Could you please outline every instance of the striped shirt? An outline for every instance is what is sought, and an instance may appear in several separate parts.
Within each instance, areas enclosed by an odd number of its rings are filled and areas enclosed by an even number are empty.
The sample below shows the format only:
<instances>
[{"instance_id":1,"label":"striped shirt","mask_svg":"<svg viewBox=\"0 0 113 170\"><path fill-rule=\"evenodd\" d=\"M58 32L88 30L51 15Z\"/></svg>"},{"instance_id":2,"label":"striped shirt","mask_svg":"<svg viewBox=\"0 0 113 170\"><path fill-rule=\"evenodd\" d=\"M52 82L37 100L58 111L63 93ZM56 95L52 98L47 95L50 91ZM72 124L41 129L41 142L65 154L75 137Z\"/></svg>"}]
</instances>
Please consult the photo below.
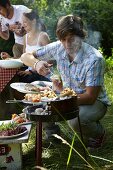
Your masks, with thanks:
<instances>
[{"instance_id":1,"label":"striped shirt","mask_svg":"<svg viewBox=\"0 0 113 170\"><path fill-rule=\"evenodd\" d=\"M98 99L107 105L110 105L104 86L104 79L105 63L104 59L102 55L98 50L86 43L82 42L82 45L80 49L76 55L75 59L71 62L69 61L68 56L68 55L61 42L60 41L56 41L56 42L51 43L44 47L43 47L36 52L36 53L39 58L40 56L42 60L48 60L55 59L57 62L57 67L62 79L64 87L69 87L73 89L77 94L81 94L85 92L87 87L102 86L101 91L99 94Z\"/></svg>"}]
</instances>

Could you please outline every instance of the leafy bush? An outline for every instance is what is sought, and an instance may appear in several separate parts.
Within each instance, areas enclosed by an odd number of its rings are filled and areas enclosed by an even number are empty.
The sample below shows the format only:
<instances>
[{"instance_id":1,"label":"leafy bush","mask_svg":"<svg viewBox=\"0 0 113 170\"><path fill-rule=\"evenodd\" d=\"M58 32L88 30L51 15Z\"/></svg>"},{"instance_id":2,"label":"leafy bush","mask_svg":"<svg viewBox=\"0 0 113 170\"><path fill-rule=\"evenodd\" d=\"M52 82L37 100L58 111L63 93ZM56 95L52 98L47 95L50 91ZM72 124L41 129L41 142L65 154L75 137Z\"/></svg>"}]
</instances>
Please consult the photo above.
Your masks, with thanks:
<instances>
[{"instance_id":1,"label":"leafy bush","mask_svg":"<svg viewBox=\"0 0 113 170\"><path fill-rule=\"evenodd\" d=\"M55 29L56 22L59 17L63 15L72 14L72 13L82 17L86 24L86 27L91 29L94 30L101 32L102 35L101 46L102 47L105 49L104 52L107 55L111 55L111 49L113 46L113 36L112 27L109 25L113 23L113 2L110 0L75 0L69 0L71 1L65 0L57 0L59 1L51 0L38 0L40 1L35 1L32 7L38 10L41 17L44 21L48 29L48 32L51 38L51 40L56 40Z\"/></svg>"},{"instance_id":2,"label":"leafy bush","mask_svg":"<svg viewBox=\"0 0 113 170\"><path fill-rule=\"evenodd\" d=\"M74 11L72 12L82 17L86 22L88 27L89 27L94 30L100 31L102 35L102 46L105 50L104 51L105 54L110 55L111 55L111 49L113 46L113 32L112 30L113 28L109 25L113 23L113 2L109 0L92 0L94 1L86 0L82 0L74 1L76 0L71 0L70 6L70 10Z\"/></svg>"},{"instance_id":3,"label":"leafy bush","mask_svg":"<svg viewBox=\"0 0 113 170\"><path fill-rule=\"evenodd\" d=\"M104 49L104 54L110 56L112 52L111 49L113 46L113 37L112 26L111 26L113 22L113 1L111 0L75 0L50 0L11 0L11 3L14 4L22 4L27 6L37 11L44 22L46 24L48 32L52 41L56 40L55 29L56 22L59 17L63 15L71 14L72 13L78 15L83 18L83 19L85 22L87 27L92 29L93 30L100 31L102 35L101 48L102 46L105 50ZM4 44L1 43L1 41L0 39L0 44L2 44L2 46L5 50Z\"/></svg>"},{"instance_id":4,"label":"leafy bush","mask_svg":"<svg viewBox=\"0 0 113 170\"><path fill-rule=\"evenodd\" d=\"M111 75L109 76L113 75L113 48L110 50L112 51L112 55L108 57L106 56L104 56L106 61L106 73L107 71L108 75Z\"/></svg>"}]
</instances>

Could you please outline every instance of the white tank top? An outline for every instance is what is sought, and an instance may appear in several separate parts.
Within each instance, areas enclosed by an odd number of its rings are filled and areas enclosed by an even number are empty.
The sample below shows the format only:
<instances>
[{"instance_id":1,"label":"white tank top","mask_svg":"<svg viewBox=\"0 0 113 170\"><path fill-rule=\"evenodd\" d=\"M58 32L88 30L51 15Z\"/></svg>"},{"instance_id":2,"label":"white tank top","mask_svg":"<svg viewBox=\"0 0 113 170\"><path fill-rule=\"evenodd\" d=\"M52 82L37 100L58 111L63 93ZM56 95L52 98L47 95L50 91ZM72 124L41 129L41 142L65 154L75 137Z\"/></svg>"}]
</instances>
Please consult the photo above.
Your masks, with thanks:
<instances>
[{"instance_id":1,"label":"white tank top","mask_svg":"<svg viewBox=\"0 0 113 170\"><path fill-rule=\"evenodd\" d=\"M29 53L33 53L31 52L38 50L36 49L40 48L40 45L38 44L39 40L38 39L36 45L29 45L27 40L28 36L28 34L26 34L25 38L26 36L26 45L25 52ZM38 35L38 37L39 37L39 36Z\"/></svg>"},{"instance_id":2,"label":"white tank top","mask_svg":"<svg viewBox=\"0 0 113 170\"><path fill-rule=\"evenodd\" d=\"M36 51L38 48L40 48L40 45L38 43L39 42L39 38L38 38L36 45L29 45L27 39L28 38L28 34L25 35L25 38L26 38L26 48L25 48L25 52L27 52L27 53L32 53L33 51ZM32 70L32 67L28 67L27 72L28 70ZM38 36L38 37L40 37Z\"/></svg>"},{"instance_id":3,"label":"white tank top","mask_svg":"<svg viewBox=\"0 0 113 170\"><path fill-rule=\"evenodd\" d=\"M26 37L26 45L25 52L32 53L32 52L37 50L37 49L41 47L38 43L39 41L39 39L41 32L40 33L37 40L37 44L35 45L29 45L27 41L28 34L27 33L25 39ZM27 71L32 70L32 67L28 67ZM50 75L45 76L49 79L50 79Z\"/></svg>"}]
</instances>

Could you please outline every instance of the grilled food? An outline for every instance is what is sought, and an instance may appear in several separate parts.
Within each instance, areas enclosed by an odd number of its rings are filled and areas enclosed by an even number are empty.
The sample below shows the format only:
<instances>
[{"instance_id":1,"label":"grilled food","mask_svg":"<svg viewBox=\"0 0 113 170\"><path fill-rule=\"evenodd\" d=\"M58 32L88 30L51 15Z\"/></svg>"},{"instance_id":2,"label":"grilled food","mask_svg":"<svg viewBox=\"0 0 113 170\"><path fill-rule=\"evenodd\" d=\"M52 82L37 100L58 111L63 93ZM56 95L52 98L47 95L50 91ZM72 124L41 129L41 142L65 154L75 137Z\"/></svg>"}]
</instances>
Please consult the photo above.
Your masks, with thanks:
<instances>
[{"instance_id":1,"label":"grilled food","mask_svg":"<svg viewBox=\"0 0 113 170\"><path fill-rule=\"evenodd\" d=\"M24 96L25 100L32 102L39 102L41 99L41 95L39 94L27 94Z\"/></svg>"},{"instance_id":2,"label":"grilled food","mask_svg":"<svg viewBox=\"0 0 113 170\"><path fill-rule=\"evenodd\" d=\"M75 91L73 89L69 88L65 88L60 94L61 97L68 96L76 96L77 95Z\"/></svg>"},{"instance_id":3,"label":"grilled food","mask_svg":"<svg viewBox=\"0 0 113 170\"><path fill-rule=\"evenodd\" d=\"M40 88L39 88L32 84L28 83L25 85L25 90L30 91L40 92Z\"/></svg>"},{"instance_id":4,"label":"grilled food","mask_svg":"<svg viewBox=\"0 0 113 170\"><path fill-rule=\"evenodd\" d=\"M1 124L0 127L0 136L11 136L16 135L22 133L27 130L27 128L22 126L18 126L18 124L17 123L13 123L9 122L10 123L5 123L7 124L3 123Z\"/></svg>"},{"instance_id":5,"label":"grilled food","mask_svg":"<svg viewBox=\"0 0 113 170\"><path fill-rule=\"evenodd\" d=\"M45 97L52 98L57 97L57 96L53 90L45 90L44 90L42 95L41 93L41 97Z\"/></svg>"},{"instance_id":6,"label":"grilled food","mask_svg":"<svg viewBox=\"0 0 113 170\"><path fill-rule=\"evenodd\" d=\"M18 115L19 114L14 113L13 115L12 113L12 118L13 122L20 124L19 123L27 122L26 116L25 113L22 113Z\"/></svg>"}]
</instances>

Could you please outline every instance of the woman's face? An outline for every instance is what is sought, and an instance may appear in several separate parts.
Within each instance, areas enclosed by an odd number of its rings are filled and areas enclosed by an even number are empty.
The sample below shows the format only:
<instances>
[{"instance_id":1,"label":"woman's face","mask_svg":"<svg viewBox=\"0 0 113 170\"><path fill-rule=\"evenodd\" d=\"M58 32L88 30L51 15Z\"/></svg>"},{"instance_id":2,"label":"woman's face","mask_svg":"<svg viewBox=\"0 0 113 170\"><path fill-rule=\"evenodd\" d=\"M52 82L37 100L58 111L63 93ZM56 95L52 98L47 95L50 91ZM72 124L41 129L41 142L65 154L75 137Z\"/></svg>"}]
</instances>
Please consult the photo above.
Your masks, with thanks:
<instances>
[{"instance_id":1,"label":"woman's face","mask_svg":"<svg viewBox=\"0 0 113 170\"><path fill-rule=\"evenodd\" d=\"M30 32L32 30L34 23L34 21L32 21L26 17L24 15L22 19L23 21L23 26L26 31L26 32Z\"/></svg>"}]
</instances>

